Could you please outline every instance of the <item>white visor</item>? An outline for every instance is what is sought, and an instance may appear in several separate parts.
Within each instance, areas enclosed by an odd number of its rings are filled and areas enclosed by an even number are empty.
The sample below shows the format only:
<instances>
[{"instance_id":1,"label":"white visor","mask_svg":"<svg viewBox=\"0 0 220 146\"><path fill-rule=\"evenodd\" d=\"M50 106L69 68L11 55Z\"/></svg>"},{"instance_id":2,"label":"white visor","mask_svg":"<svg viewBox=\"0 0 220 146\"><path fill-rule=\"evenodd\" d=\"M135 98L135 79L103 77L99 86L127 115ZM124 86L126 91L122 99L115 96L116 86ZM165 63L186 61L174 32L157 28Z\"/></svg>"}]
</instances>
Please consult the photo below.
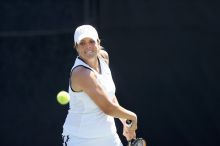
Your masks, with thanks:
<instances>
[{"instance_id":1,"label":"white visor","mask_svg":"<svg viewBox=\"0 0 220 146\"><path fill-rule=\"evenodd\" d=\"M93 26L89 25L83 25L79 26L75 31L74 36L74 42L76 46L76 42L78 45L82 39L87 38L87 37L92 39L97 42L98 38L99 38L98 35L97 31L96 30Z\"/></svg>"}]
</instances>

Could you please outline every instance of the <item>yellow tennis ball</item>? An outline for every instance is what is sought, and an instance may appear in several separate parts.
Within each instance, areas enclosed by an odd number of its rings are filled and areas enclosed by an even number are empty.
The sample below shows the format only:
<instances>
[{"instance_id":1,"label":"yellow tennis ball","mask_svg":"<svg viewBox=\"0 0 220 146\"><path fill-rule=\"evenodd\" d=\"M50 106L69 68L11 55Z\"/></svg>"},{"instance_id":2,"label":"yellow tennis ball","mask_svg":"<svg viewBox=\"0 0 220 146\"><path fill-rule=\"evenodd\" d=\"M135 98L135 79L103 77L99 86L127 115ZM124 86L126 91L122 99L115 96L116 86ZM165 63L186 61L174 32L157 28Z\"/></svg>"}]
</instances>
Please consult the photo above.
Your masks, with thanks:
<instances>
[{"instance_id":1,"label":"yellow tennis ball","mask_svg":"<svg viewBox=\"0 0 220 146\"><path fill-rule=\"evenodd\" d=\"M68 93L65 91L60 91L57 95L57 99L58 103L60 103L62 105L67 105L65 104L69 103L70 99L69 93Z\"/></svg>"}]
</instances>

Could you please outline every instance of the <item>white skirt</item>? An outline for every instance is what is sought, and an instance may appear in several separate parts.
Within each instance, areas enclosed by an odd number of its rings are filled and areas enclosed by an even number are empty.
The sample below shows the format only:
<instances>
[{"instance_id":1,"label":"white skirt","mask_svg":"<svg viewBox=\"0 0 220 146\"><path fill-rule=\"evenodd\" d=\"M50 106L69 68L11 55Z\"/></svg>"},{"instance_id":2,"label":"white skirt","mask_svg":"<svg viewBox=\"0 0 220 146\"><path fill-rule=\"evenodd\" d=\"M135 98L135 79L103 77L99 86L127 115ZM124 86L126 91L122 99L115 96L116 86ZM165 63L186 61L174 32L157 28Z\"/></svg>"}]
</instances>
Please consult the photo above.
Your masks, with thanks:
<instances>
[{"instance_id":1,"label":"white skirt","mask_svg":"<svg viewBox=\"0 0 220 146\"><path fill-rule=\"evenodd\" d=\"M81 138L69 135L64 135L63 138L63 146L123 146L119 137L116 133L115 135L105 136L107 137L91 138Z\"/></svg>"}]
</instances>

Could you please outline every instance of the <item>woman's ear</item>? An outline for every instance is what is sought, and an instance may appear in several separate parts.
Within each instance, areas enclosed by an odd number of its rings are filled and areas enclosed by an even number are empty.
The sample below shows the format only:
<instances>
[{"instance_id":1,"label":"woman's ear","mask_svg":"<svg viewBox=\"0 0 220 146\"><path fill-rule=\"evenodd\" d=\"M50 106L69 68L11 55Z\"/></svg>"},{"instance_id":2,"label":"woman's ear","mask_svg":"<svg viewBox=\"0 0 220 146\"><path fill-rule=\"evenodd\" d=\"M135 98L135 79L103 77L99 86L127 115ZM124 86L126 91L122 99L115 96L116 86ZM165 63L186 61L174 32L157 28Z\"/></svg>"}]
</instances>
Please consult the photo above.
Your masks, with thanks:
<instances>
[{"instance_id":1,"label":"woman's ear","mask_svg":"<svg viewBox=\"0 0 220 146\"><path fill-rule=\"evenodd\" d=\"M100 51L103 47L101 46L101 42L99 38L97 41Z\"/></svg>"},{"instance_id":2,"label":"woman's ear","mask_svg":"<svg viewBox=\"0 0 220 146\"><path fill-rule=\"evenodd\" d=\"M101 40L100 39L97 39L97 42L100 46Z\"/></svg>"},{"instance_id":3,"label":"woman's ear","mask_svg":"<svg viewBox=\"0 0 220 146\"><path fill-rule=\"evenodd\" d=\"M73 44L73 50L74 48L77 53L78 53L78 45L77 44Z\"/></svg>"},{"instance_id":4,"label":"woman's ear","mask_svg":"<svg viewBox=\"0 0 220 146\"><path fill-rule=\"evenodd\" d=\"M77 43L75 44L73 44L73 48L77 49L78 46Z\"/></svg>"}]
</instances>

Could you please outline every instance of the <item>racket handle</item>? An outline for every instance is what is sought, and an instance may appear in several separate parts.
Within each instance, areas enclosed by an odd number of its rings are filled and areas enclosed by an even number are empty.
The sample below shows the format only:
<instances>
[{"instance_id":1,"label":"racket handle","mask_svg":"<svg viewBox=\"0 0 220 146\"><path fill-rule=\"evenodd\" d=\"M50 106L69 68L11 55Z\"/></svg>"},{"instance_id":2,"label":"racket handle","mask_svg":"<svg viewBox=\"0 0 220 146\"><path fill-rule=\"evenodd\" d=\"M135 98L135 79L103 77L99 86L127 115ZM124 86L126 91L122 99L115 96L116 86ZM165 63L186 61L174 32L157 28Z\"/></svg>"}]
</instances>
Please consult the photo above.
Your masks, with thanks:
<instances>
[{"instance_id":1,"label":"racket handle","mask_svg":"<svg viewBox=\"0 0 220 146\"><path fill-rule=\"evenodd\" d=\"M128 127L131 127L132 125L132 120L126 120L126 123Z\"/></svg>"},{"instance_id":2,"label":"racket handle","mask_svg":"<svg viewBox=\"0 0 220 146\"><path fill-rule=\"evenodd\" d=\"M131 146L131 141L128 141L128 146Z\"/></svg>"}]
</instances>

